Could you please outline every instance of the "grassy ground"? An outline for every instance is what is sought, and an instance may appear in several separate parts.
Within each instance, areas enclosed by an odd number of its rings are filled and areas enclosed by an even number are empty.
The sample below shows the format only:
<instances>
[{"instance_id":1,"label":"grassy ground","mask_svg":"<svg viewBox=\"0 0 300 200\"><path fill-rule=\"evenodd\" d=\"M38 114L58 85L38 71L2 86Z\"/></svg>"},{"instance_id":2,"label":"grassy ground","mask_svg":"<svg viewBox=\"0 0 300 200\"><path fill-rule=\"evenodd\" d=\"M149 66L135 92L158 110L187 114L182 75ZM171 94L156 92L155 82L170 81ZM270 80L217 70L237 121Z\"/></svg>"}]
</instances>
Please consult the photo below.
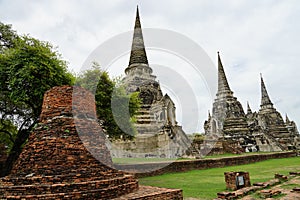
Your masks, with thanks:
<instances>
[{"instance_id":1,"label":"grassy ground","mask_svg":"<svg viewBox=\"0 0 300 200\"><path fill-rule=\"evenodd\" d=\"M236 166L221 168L216 168L204 170L195 170L187 172L166 174L158 176L142 178L138 181L143 185L147 185L170 188L179 188L183 189L184 197L192 197L200 199L212 199L216 198L216 193L226 190L225 189L224 172L231 171L248 171L250 174L251 183L259 182L263 182L274 178L274 174L278 173L287 175L289 171L300 171L300 157L293 157L295 158L274 159L251 164Z\"/></svg>"}]
</instances>

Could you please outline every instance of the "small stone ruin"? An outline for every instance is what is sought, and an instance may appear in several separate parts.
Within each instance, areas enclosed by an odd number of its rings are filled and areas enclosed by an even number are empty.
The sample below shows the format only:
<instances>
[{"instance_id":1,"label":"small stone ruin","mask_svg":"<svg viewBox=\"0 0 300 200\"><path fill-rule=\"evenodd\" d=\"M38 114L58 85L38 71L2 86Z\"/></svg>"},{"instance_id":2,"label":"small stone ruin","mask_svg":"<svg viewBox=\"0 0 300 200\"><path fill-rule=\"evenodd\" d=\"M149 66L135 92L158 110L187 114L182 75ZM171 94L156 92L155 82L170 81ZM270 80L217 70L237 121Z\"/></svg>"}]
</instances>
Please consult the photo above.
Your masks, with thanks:
<instances>
[{"instance_id":1,"label":"small stone ruin","mask_svg":"<svg viewBox=\"0 0 300 200\"><path fill-rule=\"evenodd\" d=\"M124 199L124 195L128 195L125 199L182 199L182 191L178 190L139 186L138 181L131 175L122 172L112 168L112 162L109 150L104 143L106 139L101 128L97 122L95 108L94 97L90 92L78 87L62 86L60 87L55 87L45 93L42 111L39 124L30 135L28 142L25 146L10 175L0 179L0 199Z\"/></svg>"},{"instance_id":2,"label":"small stone ruin","mask_svg":"<svg viewBox=\"0 0 300 200\"><path fill-rule=\"evenodd\" d=\"M225 172L224 175L225 175L226 189L231 190L235 190L240 189L242 188L251 186L249 174L248 172Z\"/></svg>"}]
</instances>

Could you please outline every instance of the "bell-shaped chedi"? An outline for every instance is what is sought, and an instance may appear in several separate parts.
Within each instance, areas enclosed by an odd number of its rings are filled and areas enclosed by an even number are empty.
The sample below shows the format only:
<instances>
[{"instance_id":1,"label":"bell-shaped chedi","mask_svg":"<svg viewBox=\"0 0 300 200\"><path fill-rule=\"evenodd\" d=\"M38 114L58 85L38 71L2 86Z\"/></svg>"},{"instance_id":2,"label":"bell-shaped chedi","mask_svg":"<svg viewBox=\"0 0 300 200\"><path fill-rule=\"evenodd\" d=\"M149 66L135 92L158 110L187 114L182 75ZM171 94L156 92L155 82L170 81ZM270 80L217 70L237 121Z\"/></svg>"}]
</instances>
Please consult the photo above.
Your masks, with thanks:
<instances>
[{"instance_id":1,"label":"bell-shaped chedi","mask_svg":"<svg viewBox=\"0 0 300 200\"><path fill-rule=\"evenodd\" d=\"M278 151L285 150L291 150L299 148L296 141L298 140L299 136L296 126L294 126L294 131L289 131L287 125L284 121L280 113L276 109L273 104L268 94L265 83L261 74L261 102L260 109L258 113L258 124L260 128L265 135L270 141L273 145L272 144L273 149Z\"/></svg>"},{"instance_id":2,"label":"bell-shaped chedi","mask_svg":"<svg viewBox=\"0 0 300 200\"><path fill-rule=\"evenodd\" d=\"M10 175L0 179L0 199L124 199L133 199L137 198L142 199L175 199L182 199L182 194L181 190L176 190L138 186L138 181L132 176L112 168L112 162L110 153L105 144L106 139L101 128L97 122L95 108L94 95L81 87L62 86L60 87L55 87L45 93L42 111L39 124L30 135L28 142L25 146Z\"/></svg>"},{"instance_id":3,"label":"bell-shaped chedi","mask_svg":"<svg viewBox=\"0 0 300 200\"><path fill-rule=\"evenodd\" d=\"M191 142L185 133L182 127L178 125L176 118L176 108L175 104L169 95L163 93L159 82L156 78L148 61L141 24L141 19L139 14L139 10L137 7L136 14L129 64L124 71L126 75L123 80L124 85L127 93L138 92L141 100L140 108L135 116L136 120L134 124L137 133L132 141L117 140L112 142L112 155L117 158L146 158L150 157L163 158L169 158L176 159L180 156L185 155L190 146ZM144 169L128 169L128 171L136 170L145 172ZM150 171L155 170L153 167Z\"/></svg>"},{"instance_id":4,"label":"bell-shaped chedi","mask_svg":"<svg viewBox=\"0 0 300 200\"><path fill-rule=\"evenodd\" d=\"M78 87L63 86L61 87L55 87L45 93L40 122L30 136L28 142L24 148L11 173L8 177L2 178L0 184L0 198L11 198L56 199L60 198L73 199L110 199L129 193L138 189L138 182L131 176L109 167L112 163L109 151L106 147L105 142L105 136L102 131L96 120L94 97L90 92Z\"/></svg>"},{"instance_id":5,"label":"bell-shaped chedi","mask_svg":"<svg viewBox=\"0 0 300 200\"><path fill-rule=\"evenodd\" d=\"M221 59L219 52L217 53L218 61L218 90L213 104L212 115L206 122L205 129L206 134L218 134L227 138L232 138L237 139L241 135L246 136L249 131L247 127L247 123L245 120L245 114L243 108L241 104L233 94L233 91L230 89L225 72Z\"/></svg>"}]
</instances>

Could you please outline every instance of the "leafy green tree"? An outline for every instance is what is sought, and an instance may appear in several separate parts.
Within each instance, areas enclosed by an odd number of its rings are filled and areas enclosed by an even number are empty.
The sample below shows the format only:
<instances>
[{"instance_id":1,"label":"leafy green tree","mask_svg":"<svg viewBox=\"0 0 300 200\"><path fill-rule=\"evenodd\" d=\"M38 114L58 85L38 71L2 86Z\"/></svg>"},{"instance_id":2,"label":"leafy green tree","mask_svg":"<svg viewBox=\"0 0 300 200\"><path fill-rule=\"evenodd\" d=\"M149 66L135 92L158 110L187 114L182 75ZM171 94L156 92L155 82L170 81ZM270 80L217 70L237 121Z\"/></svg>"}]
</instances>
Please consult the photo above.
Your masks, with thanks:
<instances>
[{"instance_id":1,"label":"leafy green tree","mask_svg":"<svg viewBox=\"0 0 300 200\"><path fill-rule=\"evenodd\" d=\"M124 87L121 83L120 79L111 80L107 72L102 70L98 64L94 62L92 69L86 70L78 76L76 80L76 84L85 88L91 91L95 94L96 108L98 119L104 130L111 140L118 139L132 139L136 132L132 122L136 121L134 117L140 107L140 100L138 96L138 93L126 94Z\"/></svg>"},{"instance_id":2,"label":"leafy green tree","mask_svg":"<svg viewBox=\"0 0 300 200\"><path fill-rule=\"evenodd\" d=\"M27 140L30 133L37 122L40 114L44 93L52 87L60 85L71 85L75 82L72 74L68 72L66 62L61 59L61 56L50 43L38 40L28 36L19 36L13 31L9 25L0 24L1 38L0 61L0 135L1 141L6 141L9 148L9 155L1 175L7 175L10 171L14 162L18 157L24 144Z\"/></svg>"},{"instance_id":3,"label":"leafy green tree","mask_svg":"<svg viewBox=\"0 0 300 200\"><path fill-rule=\"evenodd\" d=\"M11 25L3 24L1 21L0 23L0 53L2 53L5 49L10 48L12 48L15 44L16 39L19 37L16 32L11 29Z\"/></svg>"}]
</instances>

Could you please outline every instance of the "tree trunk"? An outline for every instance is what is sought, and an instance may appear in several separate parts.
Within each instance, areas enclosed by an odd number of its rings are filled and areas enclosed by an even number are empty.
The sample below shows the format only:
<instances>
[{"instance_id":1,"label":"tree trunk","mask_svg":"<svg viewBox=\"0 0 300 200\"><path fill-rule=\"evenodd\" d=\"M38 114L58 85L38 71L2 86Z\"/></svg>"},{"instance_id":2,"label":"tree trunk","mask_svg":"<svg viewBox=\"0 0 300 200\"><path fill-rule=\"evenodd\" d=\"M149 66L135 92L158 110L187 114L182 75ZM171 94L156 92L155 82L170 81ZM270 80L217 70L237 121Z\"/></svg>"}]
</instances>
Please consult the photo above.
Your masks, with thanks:
<instances>
[{"instance_id":1,"label":"tree trunk","mask_svg":"<svg viewBox=\"0 0 300 200\"><path fill-rule=\"evenodd\" d=\"M18 158L22 150L22 146L26 141L28 139L31 128L30 126L28 129L24 129L19 131L19 133L18 133L13 146L7 158L0 175L3 177L8 175L12 169L13 165Z\"/></svg>"}]
</instances>

